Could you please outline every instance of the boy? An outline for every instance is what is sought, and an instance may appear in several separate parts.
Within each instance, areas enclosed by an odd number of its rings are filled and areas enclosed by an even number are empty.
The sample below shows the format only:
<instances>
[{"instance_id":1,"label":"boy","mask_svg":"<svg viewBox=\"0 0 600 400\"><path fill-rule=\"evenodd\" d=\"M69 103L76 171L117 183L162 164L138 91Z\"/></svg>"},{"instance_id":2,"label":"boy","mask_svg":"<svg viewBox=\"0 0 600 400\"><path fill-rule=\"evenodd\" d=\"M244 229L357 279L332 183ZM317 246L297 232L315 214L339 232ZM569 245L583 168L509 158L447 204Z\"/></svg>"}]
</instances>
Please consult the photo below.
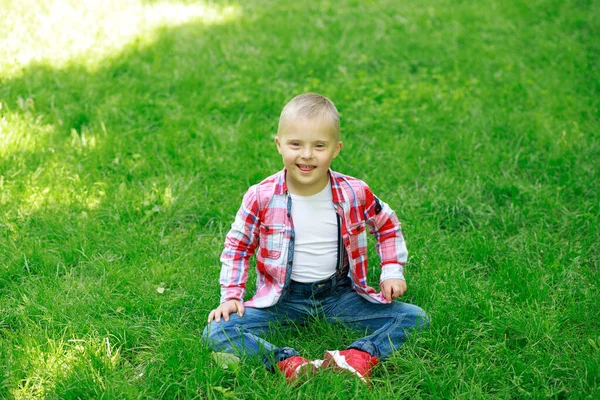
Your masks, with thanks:
<instances>
[{"instance_id":1,"label":"boy","mask_svg":"<svg viewBox=\"0 0 600 400\"><path fill-rule=\"evenodd\" d=\"M403 295L407 288L403 274L407 253L399 223L393 210L375 196L363 181L330 170L331 161L341 152L339 115L333 103L325 97L311 92L294 97L284 108L281 114L275 144L283 159L284 169L248 190L225 241L225 247L221 257L221 304L210 312L203 339L213 350L252 356L261 355L268 369L278 367L291 382L302 372L324 367L350 371L366 382L373 366L404 344L408 330L422 328L428 324L428 317L419 307L393 300ZM368 332L367 336L356 341L344 350L325 351L324 360L307 360L290 347L278 347L260 338L273 323L302 323L317 315ZM367 285L367 248L366 225L376 237L381 264L380 294ZM243 301L250 258L256 254L257 286L255 295L248 301Z\"/></svg>"}]
</instances>

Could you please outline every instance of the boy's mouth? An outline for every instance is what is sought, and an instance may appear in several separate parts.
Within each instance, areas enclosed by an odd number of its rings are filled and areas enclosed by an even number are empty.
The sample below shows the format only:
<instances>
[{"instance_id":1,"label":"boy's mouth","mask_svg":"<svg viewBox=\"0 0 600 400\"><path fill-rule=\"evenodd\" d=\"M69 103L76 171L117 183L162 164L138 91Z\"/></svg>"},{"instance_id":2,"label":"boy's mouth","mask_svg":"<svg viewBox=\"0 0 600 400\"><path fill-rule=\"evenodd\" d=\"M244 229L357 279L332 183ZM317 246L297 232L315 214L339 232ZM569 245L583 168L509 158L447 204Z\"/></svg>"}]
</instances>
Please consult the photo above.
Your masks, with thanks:
<instances>
[{"instance_id":1,"label":"boy's mouth","mask_svg":"<svg viewBox=\"0 0 600 400\"><path fill-rule=\"evenodd\" d=\"M316 167L311 165L307 165L297 164L297 167L303 172L309 172L316 168Z\"/></svg>"}]
</instances>

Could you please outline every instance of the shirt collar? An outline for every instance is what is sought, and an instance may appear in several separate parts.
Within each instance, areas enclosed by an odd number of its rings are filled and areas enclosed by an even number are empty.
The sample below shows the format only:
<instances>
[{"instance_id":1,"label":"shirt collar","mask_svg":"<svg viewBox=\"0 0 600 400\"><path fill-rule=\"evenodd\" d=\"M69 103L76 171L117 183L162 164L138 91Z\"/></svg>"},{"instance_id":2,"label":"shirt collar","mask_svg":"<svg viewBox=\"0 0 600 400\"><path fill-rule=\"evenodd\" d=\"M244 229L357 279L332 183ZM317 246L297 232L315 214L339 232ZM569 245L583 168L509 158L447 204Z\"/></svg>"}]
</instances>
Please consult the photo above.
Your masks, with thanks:
<instances>
[{"instance_id":1,"label":"shirt collar","mask_svg":"<svg viewBox=\"0 0 600 400\"><path fill-rule=\"evenodd\" d=\"M278 173L275 180L275 189L274 193L277 195L282 195L288 192L286 181L285 183L286 170L284 169Z\"/></svg>"},{"instance_id":2,"label":"shirt collar","mask_svg":"<svg viewBox=\"0 0 600 400\"><path fill-rule=\"evenodd\" d=\"M336 178L336 173L330 169L328 170L331 184L332 192L332 199L333 203L342 203L344 198L343 195L342 190ZM288 191L287 185L285 179L286 173L286 169L279 172L275 181L275 195L281 195L286 194Z\"/></svg>"}]
</instances>

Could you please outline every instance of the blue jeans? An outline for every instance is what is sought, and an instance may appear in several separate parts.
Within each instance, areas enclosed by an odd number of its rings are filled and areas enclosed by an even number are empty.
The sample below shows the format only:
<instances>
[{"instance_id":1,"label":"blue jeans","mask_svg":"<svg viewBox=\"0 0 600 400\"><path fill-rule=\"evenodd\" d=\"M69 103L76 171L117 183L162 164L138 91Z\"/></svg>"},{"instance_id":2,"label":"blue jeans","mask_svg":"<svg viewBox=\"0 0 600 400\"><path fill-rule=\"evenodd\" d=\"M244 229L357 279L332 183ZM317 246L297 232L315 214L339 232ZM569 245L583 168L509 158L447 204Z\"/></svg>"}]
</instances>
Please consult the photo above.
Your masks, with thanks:
<instances>
[{"instance_id":1,"label":"blue jeans","mask_svg":"<svg viewBox=\"0 0 600 400\"><path fill-rule=\"evenodd\" d=\"M425 328L429 323L429 318L421 308L410 304L395 301L390 304L373 303L360 296L352 289L350 280L346 275L337 280L335 276L327 280L305 284L292 281L277 304L267 308L246 308L243 318L234 313L229 316L230 320L218 322L213 320L205 329L202 336L203 340L214 351L234 353L240 356L262 356L265 364L270 370L276 362L299 354L295 349L288 347L278 347L260 338L275 323L286 325L292 323L306 323L318 316L332 322L344 324L353 329L367 331L368 335L347 346L364 351L383 360L404 343L410 330Z\"/></svg>"}]
</instances>

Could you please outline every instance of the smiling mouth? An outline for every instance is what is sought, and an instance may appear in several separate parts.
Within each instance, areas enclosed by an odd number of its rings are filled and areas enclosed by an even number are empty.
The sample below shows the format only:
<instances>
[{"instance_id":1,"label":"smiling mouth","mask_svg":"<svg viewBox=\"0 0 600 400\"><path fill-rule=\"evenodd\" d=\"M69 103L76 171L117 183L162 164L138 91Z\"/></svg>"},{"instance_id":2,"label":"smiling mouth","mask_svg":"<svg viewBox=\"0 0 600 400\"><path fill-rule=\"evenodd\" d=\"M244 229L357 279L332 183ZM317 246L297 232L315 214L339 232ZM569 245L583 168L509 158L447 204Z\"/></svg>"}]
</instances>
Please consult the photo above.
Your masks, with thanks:
<instances>
[{"instance_id":1,"label":"smiling mouth","mask_svg":"<svg viewBox=\"0 0 600 400\"><path fill-rule=\"evenodd\" d=\"M301 171L305 172L309 172L316 168L315 166L307 165L297 164L297 166Z\"/></svg>"}]
</instances>

